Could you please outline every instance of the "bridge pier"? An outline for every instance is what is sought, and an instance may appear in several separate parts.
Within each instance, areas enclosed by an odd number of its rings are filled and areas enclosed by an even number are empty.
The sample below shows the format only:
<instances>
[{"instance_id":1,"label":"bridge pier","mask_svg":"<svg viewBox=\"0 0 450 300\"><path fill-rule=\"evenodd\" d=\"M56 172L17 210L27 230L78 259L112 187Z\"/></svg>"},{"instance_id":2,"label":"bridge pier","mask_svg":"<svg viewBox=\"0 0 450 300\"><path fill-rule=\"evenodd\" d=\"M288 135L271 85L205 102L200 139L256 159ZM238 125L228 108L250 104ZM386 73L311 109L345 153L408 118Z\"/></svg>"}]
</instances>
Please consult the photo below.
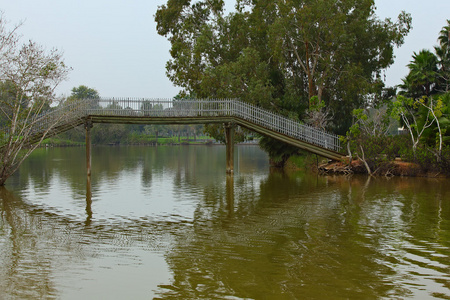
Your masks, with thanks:
<instances>
[{"instance_id":1,"label":"bridge pier","mask_svg":"<svg viewBox=\"0 0 450 300\"><path fill-rule=\"evenodd\" d=\"M233 174L234 172L234 134L235 126L237 126L233 123L231 122L229 123L225 123L224 125L225 131L226 153L226 173L229 174Z\"/></svg>"},{"instance_id":2,"label":"bridge pier","mask_svg":"<svg viewBox=\"0 0 450 300\"><path fill-rule=\"evenodd\" d=\"M92 122L91 120L87 120L84 125L86 130L86 167L88 179L91 175L91 129L93 126Z\"/></svg>"}]
</instances>

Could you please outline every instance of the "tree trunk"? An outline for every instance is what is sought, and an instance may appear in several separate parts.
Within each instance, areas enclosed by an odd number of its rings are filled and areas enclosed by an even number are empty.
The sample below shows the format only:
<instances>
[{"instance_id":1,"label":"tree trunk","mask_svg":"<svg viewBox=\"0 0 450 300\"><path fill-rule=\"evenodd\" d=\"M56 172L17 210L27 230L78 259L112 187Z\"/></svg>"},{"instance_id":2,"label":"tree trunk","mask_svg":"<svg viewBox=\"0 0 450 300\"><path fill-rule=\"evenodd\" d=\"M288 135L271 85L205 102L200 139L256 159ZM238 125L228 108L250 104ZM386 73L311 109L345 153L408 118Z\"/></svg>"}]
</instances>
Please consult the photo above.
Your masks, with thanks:
<instances>
[{"instance_id":1,"label":"tree trunk","mask_svg":"<svg viewBox=\"0 0 450 300\"><path fill-rule=\"evenodd\" d=\"M358 158L359 159L363 162L367 171L370 176L372 176L372 172L370 168L370 167L365 159L364 151L361 145L360 146L361 153L362 155L362 159L356 152L356 154Z\"/></svg>"}]
</instances>

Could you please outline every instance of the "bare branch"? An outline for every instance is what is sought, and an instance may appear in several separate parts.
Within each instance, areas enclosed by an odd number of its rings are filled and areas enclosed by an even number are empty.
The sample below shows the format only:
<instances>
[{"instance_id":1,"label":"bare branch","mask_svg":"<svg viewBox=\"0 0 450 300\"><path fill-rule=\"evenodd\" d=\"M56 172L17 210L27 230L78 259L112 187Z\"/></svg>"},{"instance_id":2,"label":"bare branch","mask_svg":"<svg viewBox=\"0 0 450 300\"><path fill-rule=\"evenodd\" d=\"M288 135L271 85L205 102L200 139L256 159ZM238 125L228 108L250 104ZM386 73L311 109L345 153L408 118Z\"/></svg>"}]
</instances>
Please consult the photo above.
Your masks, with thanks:
<instances>
[{"instance_id":1,"label":"bare branch","mask_svg":"<svg viewBox=\"0 0 450 300\"><path fill-rule=\"evenodd\" d=\"M55 88L65 79L70 69L64 64L61 52L56 49L48 51L38 44L32 41L19 45L20 36L16 33L20 25L15 26L12 30L8 31L4 17L0 13L0 86L2 95L0 103L0 109L2 113L2 121L7 123L8 128L3 131L0 152L0 185L18 169L20 165L46 137L65 115L63 112L58 118L43 120L42 115L52 109L52 104L55 98L54 93ZM30 139L41 129L40 135L38 142L30 146Z\"/></svg>"}]
</instances>

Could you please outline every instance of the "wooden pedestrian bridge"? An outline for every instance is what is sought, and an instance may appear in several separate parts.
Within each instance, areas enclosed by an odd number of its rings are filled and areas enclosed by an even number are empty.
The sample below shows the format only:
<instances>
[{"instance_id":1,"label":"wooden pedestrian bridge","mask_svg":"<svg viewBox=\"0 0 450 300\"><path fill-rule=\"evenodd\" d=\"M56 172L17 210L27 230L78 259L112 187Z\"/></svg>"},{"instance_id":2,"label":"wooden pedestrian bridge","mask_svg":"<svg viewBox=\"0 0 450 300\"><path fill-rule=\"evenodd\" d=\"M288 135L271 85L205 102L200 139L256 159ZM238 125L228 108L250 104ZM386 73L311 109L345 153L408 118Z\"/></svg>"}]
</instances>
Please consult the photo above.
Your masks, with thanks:
<instances>
[{"instance_id":1,"label":"wooden pedestrian bridge","mask_svg":"<svg viewBox=\"0 0 450 300\"><path fill-rule=\"evenodd\" d=\"M79 126L84 125L86 129L86 140L88 163L88 175L90 171L90 128L96 123L143 124L202 124L221 123L225 125L227 145L227 172L233 172L233 153L234 129L237 125L327 158L333 160L340 160L343 155L339 152L341 148L338 136L298 122L248 103L235 99L132 99L103 98L97 99L75 100L42 115L33 125L33 134L30 139L30 143L37 142L44 136L49 137Z\"/></svg>"}]
</instances>

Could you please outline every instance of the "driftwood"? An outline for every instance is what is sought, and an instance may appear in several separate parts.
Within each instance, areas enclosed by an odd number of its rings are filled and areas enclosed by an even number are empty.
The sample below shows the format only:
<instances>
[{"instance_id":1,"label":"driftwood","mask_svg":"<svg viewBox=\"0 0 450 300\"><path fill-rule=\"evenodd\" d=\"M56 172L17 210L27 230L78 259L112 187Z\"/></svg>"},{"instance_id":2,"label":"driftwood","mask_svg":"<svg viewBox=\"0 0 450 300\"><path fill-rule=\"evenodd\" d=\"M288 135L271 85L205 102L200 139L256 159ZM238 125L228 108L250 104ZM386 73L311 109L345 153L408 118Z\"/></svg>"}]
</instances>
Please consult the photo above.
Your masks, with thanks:
<instances>
[{"instance_id":1,"label":"driftwood","mask_svg":"<svg viewBox=\"0 0 450 300\"><path fill-rule=\"evenodd\" d=\"M318 169L319 173L324 175L329 174L336 174L349 175L354 173L352 169L349 165L345 165L338 163L330 163L319 166Z\"/></svg>"}]
</instances>

